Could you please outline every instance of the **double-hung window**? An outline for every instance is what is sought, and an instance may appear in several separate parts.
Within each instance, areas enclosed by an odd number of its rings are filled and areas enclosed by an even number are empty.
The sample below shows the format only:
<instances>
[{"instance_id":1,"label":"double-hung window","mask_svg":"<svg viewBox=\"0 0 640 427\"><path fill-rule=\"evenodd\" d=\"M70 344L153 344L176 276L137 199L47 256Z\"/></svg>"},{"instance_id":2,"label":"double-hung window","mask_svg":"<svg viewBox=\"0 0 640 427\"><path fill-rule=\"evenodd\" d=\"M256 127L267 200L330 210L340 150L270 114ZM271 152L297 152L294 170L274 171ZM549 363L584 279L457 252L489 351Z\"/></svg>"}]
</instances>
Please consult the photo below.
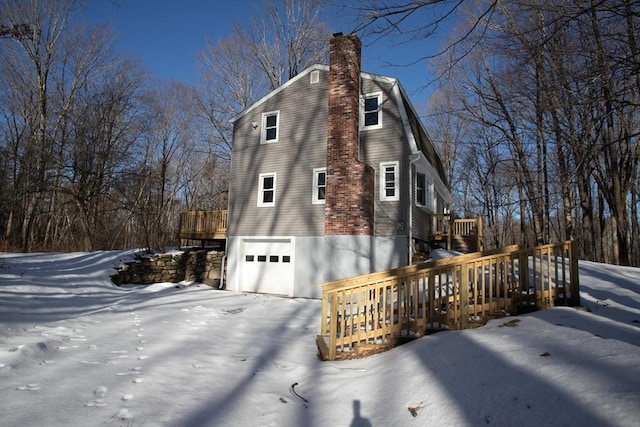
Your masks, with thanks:
<instances>
[{"instance_id":1,"label":"double-hung window","mask_svg":"<svg viewBox=\"0 0 640 427\"><path fill-rule=\"evenodd\" d=\"M272 143L278 141L279 131L279 111L274 111L272 112L263 113L262 117L261 134L261 143Z\"/></svg>"},{"instance_id":2,"label":"double-hung window","mask_svg":"<svg viewBox=\"0 0 640 427\"><path fill-rule=\"evenodd\" d=\"M385 162L380 164L380 201L399 201L399 162Z\"/></svg>"},{"instance_id":3,"label":"double-hung window","mask_svg":"<svg viewBox=\"0 0 640 427\"><path fill-rule=\"evenodd\" d=\"M415 178L415 201L416 205L424 207L426 204L426 196L427 198L426 189L426 179L425 174L421 173L416 173Z\"/></svg>"},{"instance_id":4,"label":"double-hung window","mask_svg":"<svg viewBox=\"0 0 640 427\"><path fill-rule=\"evenodd\" d=\"M313 170L313 195L312 204L324 204L326 196L326 168L318 168Z\"/></svg>"},{"instance_id":5,"label":"double-hung window","mask_svg":"<svg viewBox=\"0 0 640 427\"><path fill-rule=\"evenodd\" d=\"M276 173L267 173L259 175L259 186L257 206L262 207L275 206L276 194Z\"/></svg>"},{"instance_id":6,"label":"double-hung window","mask_svg":"<svg viewBox=\"0 0 640 427\"><path fill-rule=\"evenodd\" d=\"M362 96L361 115L361 129L365 130L368 129L376 129L382 127L382 92L370 94Z\"/></svg>"}]
</instances>

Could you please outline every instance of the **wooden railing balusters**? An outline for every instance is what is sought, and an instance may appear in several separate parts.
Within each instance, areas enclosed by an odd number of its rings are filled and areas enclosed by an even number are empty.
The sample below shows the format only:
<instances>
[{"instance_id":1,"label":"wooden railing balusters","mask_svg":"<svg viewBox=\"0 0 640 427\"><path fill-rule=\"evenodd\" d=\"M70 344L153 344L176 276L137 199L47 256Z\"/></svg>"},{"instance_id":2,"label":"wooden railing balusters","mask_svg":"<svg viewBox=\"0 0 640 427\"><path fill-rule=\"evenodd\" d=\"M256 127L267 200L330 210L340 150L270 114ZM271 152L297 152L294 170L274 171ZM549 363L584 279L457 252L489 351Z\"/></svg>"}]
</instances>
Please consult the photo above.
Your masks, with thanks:
<instances>
[{"instance_id":1,"label":"wooden railing balusters","mask_svg":"<svg viewBox=\"0 0 640 427\"><path fill-rule=\"evenodd\" d=\"M356 357L361 349L387 348L391 345L445 328L452 329L463 329L491 317L513 314L525 303L528 310L531 297L540 309L560 303L579 304L579 282L575 242L566 242L556 245L547 245L531 249L522 249L516 246L430 262L323 284L321 333L318 346L324 359L333 360L338 357ZM530 296L530 288L535 292Z\"/></svg>"}]
</instances>

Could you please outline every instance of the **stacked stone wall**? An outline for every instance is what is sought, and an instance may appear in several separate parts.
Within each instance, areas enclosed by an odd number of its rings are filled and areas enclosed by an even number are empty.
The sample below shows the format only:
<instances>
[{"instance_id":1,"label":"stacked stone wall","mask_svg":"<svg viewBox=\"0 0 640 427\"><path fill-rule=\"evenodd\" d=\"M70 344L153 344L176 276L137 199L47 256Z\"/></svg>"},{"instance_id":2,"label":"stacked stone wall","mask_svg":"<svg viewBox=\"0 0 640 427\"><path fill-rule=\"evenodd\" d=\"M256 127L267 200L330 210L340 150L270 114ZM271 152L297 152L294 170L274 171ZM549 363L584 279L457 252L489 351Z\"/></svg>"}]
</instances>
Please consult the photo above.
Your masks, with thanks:
<instances>
[{"instance_id":1,"label":"stacked stone wall","mask_svg":"<svg viewBox=\"0 0 640 427\"><path fill-rule=\"evenodd\" d=\"M217 287L220 285L222 264L224 252L203 249L199 250L190 250L178 253L159 254L144 256L121 267L117 268L117 273L111 277L113 283L119 286L123 284L133 284L146 285L163 282L176 283L183 281L194 281Z\"/></svg>"}]
</instances>

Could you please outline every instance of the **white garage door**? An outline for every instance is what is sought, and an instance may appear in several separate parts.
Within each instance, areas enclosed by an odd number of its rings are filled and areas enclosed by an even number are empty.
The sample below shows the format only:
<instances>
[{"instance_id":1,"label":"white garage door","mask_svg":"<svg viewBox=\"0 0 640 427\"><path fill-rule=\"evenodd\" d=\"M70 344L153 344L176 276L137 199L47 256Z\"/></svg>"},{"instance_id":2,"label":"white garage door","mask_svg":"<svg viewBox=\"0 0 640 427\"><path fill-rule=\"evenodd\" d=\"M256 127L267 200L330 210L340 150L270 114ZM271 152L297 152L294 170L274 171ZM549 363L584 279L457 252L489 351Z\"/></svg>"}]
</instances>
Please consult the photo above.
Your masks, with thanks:
<instances>
[{"instance_id":1,"label":"white garage door","mask_svg":"<svg viewBox=\"0 0 640 427\"><path fill-rule=\"evenodd\" d=\"M240 266L241 270L240 279L240 289L244 291L286 295L292 295L294 271L294 265L293 261L294 247L293 239L288 238L280 239L243 239L240 249Z\"/></svg>"}]
</instances>

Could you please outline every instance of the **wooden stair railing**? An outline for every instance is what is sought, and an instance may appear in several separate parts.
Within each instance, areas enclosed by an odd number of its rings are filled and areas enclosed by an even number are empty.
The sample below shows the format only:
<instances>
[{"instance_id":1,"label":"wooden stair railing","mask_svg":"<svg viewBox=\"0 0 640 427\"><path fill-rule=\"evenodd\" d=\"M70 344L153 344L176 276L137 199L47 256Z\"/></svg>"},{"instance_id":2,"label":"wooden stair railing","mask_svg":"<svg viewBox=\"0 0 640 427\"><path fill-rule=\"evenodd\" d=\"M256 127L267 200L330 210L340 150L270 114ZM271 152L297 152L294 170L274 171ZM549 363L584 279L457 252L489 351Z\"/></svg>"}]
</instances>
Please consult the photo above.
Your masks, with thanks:
<instances>
[{"instance_id":1,"label":"wooden stair railing","mask_svg":"<svg viewBox=\"0 0 640 427\"><path fill-rule=\"evenodd\" d=\"M412 339L443 329L463 329L482 324L488 319L555 305L580 305L577 248L575 242L567 242L527 249L514 246L413 265L319 285L323 290L321 327L317 342L322 360L331 360L357 357L384 350Z\"/></svg>"}]
</instances>

